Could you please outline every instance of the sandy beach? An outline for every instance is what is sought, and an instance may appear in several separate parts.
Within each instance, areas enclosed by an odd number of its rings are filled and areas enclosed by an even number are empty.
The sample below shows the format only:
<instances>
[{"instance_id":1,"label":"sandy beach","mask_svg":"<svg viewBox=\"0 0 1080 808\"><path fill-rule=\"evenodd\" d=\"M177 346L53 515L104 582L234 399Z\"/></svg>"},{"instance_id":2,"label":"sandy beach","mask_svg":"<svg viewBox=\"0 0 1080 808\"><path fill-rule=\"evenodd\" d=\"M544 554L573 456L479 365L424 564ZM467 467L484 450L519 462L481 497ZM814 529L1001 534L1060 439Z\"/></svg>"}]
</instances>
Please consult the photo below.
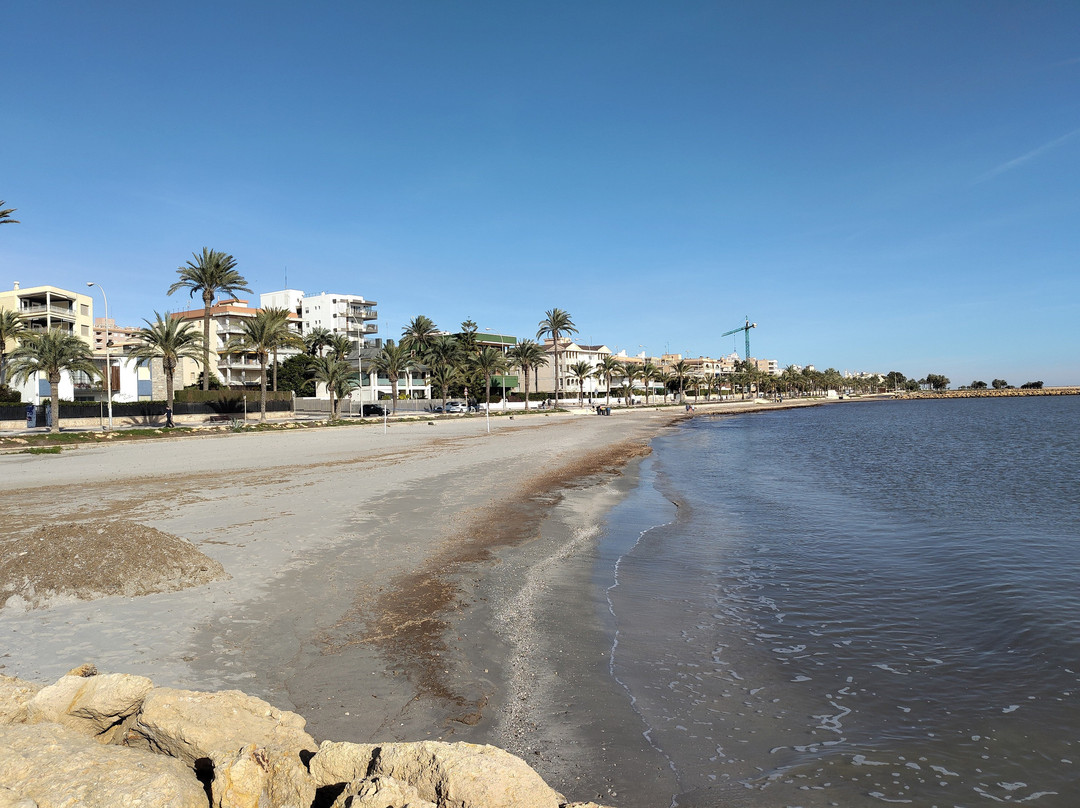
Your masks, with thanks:
<instances>
[{"instance_id":1,"label":"sandy beach","mask_svg":"<svg viewBox=\"0 0 1080 808\"><path fill-rule=\"evenodd\" d=\"M93 662L103 671L143 674L164 685L206 690L237 688L304 715L315 739L367 741L441 739L495 743L520 755L569 797L620 802L619 792L633 786L637 803L654 794L659 805L672 793L669 769L638 731L622 693L608 680L602 614L590 583L591 553L607 512L633 484L637 460L648 453L648 439L687 415L679 408L604 416L552 414L491 419L490 435L482 418L371 425L285 432L236 434L75 448L56 456L6 454L0 458L0 545L7 551L35 528L94 523L145 526L185 539L223 566L230 578L180 591L141 596L59 601L44 609L0 608L0 673L40 682L52 681L77 664ZM697 410L730 412L775 406L732 403Z\"/></svg>"}]
</instances>

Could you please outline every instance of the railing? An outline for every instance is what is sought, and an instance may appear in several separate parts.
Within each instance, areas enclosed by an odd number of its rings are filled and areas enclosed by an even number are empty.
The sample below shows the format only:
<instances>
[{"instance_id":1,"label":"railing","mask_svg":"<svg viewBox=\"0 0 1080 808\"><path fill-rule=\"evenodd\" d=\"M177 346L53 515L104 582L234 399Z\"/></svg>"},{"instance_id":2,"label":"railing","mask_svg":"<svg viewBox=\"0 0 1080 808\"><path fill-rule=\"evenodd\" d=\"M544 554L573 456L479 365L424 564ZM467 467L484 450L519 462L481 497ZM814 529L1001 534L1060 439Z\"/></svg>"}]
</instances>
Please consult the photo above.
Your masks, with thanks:
<instances>
[{"instance_id":1,"label":"railing","mask_svg":"<svg viewBox=\"0 0 1080 808\"><path fill-rule=\"evenodd\" d=\"M76 315L74 308L63 307L54 305L36 304L29 304L20 308L20 314L24 316L29 315L45 313L50 313L74 319Z\"/></svg>"}]
</instances>

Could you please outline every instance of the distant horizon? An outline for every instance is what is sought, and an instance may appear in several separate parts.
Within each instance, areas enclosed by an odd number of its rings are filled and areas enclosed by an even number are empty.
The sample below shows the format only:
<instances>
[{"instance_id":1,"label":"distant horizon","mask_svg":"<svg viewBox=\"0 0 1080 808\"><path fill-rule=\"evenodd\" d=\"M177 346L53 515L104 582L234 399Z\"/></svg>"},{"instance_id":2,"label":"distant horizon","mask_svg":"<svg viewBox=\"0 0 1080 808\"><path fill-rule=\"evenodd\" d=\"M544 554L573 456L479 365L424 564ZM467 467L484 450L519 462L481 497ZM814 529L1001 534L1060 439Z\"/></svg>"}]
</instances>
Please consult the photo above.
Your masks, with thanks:
<instances>
[{"instance_id":1,"label":"distant horizon","mask_svg":"<svg viewBox=\"0 0 1080 808\"><path fill-rule=\"evenodd\" d=\"M231 253L253 290L334 291L378 300L380 336L398 339L403 325L421 313L449 331L468 318L494 331L531 337L548 308L568 310L585 340L637 355L742 356L741 335L719 337L751 319L753 355L780 363L861 372L946 375L955 387L993 378L1060 386L1080 383L1080 121L1070 100L1080 96L1080 5L1066 1L879 5L840 0L745 3L552 0L541 7L476 0L459 4L359 2L302 9L282 2L94 7L63 1L8 9L0 43L16 76L4 89L6 167L0 197L21 223L0 226L0 288L48 284L79 291L91 280L107 289L112 319L133 326L179 304L165 294L178 268L204 246Z\"/></svg>"}]
</instances>

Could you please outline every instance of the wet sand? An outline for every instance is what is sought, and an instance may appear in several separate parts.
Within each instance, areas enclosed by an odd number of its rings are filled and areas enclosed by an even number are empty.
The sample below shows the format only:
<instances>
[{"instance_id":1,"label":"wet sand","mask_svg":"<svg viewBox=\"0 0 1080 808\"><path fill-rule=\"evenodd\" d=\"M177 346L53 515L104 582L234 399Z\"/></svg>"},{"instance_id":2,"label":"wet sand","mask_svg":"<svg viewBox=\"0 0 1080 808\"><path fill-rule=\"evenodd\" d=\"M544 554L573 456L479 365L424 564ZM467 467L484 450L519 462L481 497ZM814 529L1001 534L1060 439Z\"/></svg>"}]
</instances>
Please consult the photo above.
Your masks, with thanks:
<instances>
[{"instance_id":1,"label":"wet sand","mask_svg":"<svg viewBox=\"0 0 1080 808\"><path fill-rule=\"evenodd\" d=\"M671 408L602 416L550 414L491 419L491 435L480 418L392 424L385 435L381 425L259 434L234 434L64 450L59 456L7 455L0 457L0 545L38 525L124 519L179 536L225 567L232 578L179 592L59 603L44 610L0 609L0 672L40 682L52 681L77 664L94 661L101 670L149 675L157 684L207 690L235 687L304 715L315 738L358 741L437 738L497 743L521 755L571 797L619 802L618 791L632 786L670 795L670 774L635 726L633 713L607 675L603 620L590 579L597 532L606 512L627 490L650 437L686 416ZM705 408L734 412L748 408L738 402Z\"/></svg>"}]
</instances>

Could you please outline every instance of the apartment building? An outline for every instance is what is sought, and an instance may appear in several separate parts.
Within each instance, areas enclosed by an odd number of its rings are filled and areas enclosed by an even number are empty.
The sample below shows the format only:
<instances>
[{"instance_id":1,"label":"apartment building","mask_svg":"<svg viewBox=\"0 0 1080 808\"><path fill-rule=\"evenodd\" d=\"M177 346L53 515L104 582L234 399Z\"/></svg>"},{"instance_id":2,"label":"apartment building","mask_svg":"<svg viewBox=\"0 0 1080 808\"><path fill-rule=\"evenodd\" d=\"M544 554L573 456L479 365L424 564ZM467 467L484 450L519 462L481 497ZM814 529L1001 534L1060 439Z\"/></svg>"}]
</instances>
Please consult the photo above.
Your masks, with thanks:
<instances>
[{"instance_id":1,"label":"apartment building","mask_svg":"<svg viewBox=\"0 0 1080 808\"><path fill-rule=\"evenodd\" d=\"M276 307L297 313L300 333L305 334L316 328L324 328L332 334L342 334L355 343L365 342L378 333L376 301L367 300L363 296L324 292L310 295L298 290L285 289L260 295L260 308Z\"/></svg>"},{"instance_id":2,"label":"apartment building","mask_svg":"<svg viewBox=\"0 0 1080 808\"><path fill-rule=\"evenodd\" d=\"M254 317L261 309L250 307L247 300L231 299L219 302L209 308L211 324L209 345L211 369L227 387L259 387L261 378L261 366L257 356L252 353L223 353L225 345L235 338L240 338L243 334L242 321ZM175 382L177 389L197 384L202 370L197 362L189 359L182 359L177 369ZM172 313L172 317L191 323L195 329L202 333L205 308ZM300 331L300 317L290 311L290 321L296 330ZM294 350L281 350L279 354L279 361L297 352Z\"/></svg>"},{"instance_id":3,"label":"apartment building","mask_svg":"<svg viewBox=\"0 0 1080 808\"><path fill-rule=\"evenodd\" d=\"M569 397L577 397L582 388L586 397L606 394L607 388L605 380L590 376L581 388L578 381L570 371L570 367L579 362L586 362L594 373L604 357L613 355L607 345L588 345L580 344L569 338L562 337L559 341L558 363L559 367L559 393ZM540 392L555 393L555 344L553 339L548 338L543 341L543 346L548 356L548 363L536 370L535 391Z\"/></svg>"},{"instance_id":4,"label":"apartment building","mask_svg":"<svg viewBox=\"0 0 1080 808\"><path fill-rule=\"evenodd\" d=\"M40 333L50 329L57 329L81 338L89 345L93 345L93 298L88 295L61 289L50 285L21 288L19 282L15 282L12 290L0 292L0 309L14 310L18 313L31 332Z\"/></svg>"}]
</instances>

